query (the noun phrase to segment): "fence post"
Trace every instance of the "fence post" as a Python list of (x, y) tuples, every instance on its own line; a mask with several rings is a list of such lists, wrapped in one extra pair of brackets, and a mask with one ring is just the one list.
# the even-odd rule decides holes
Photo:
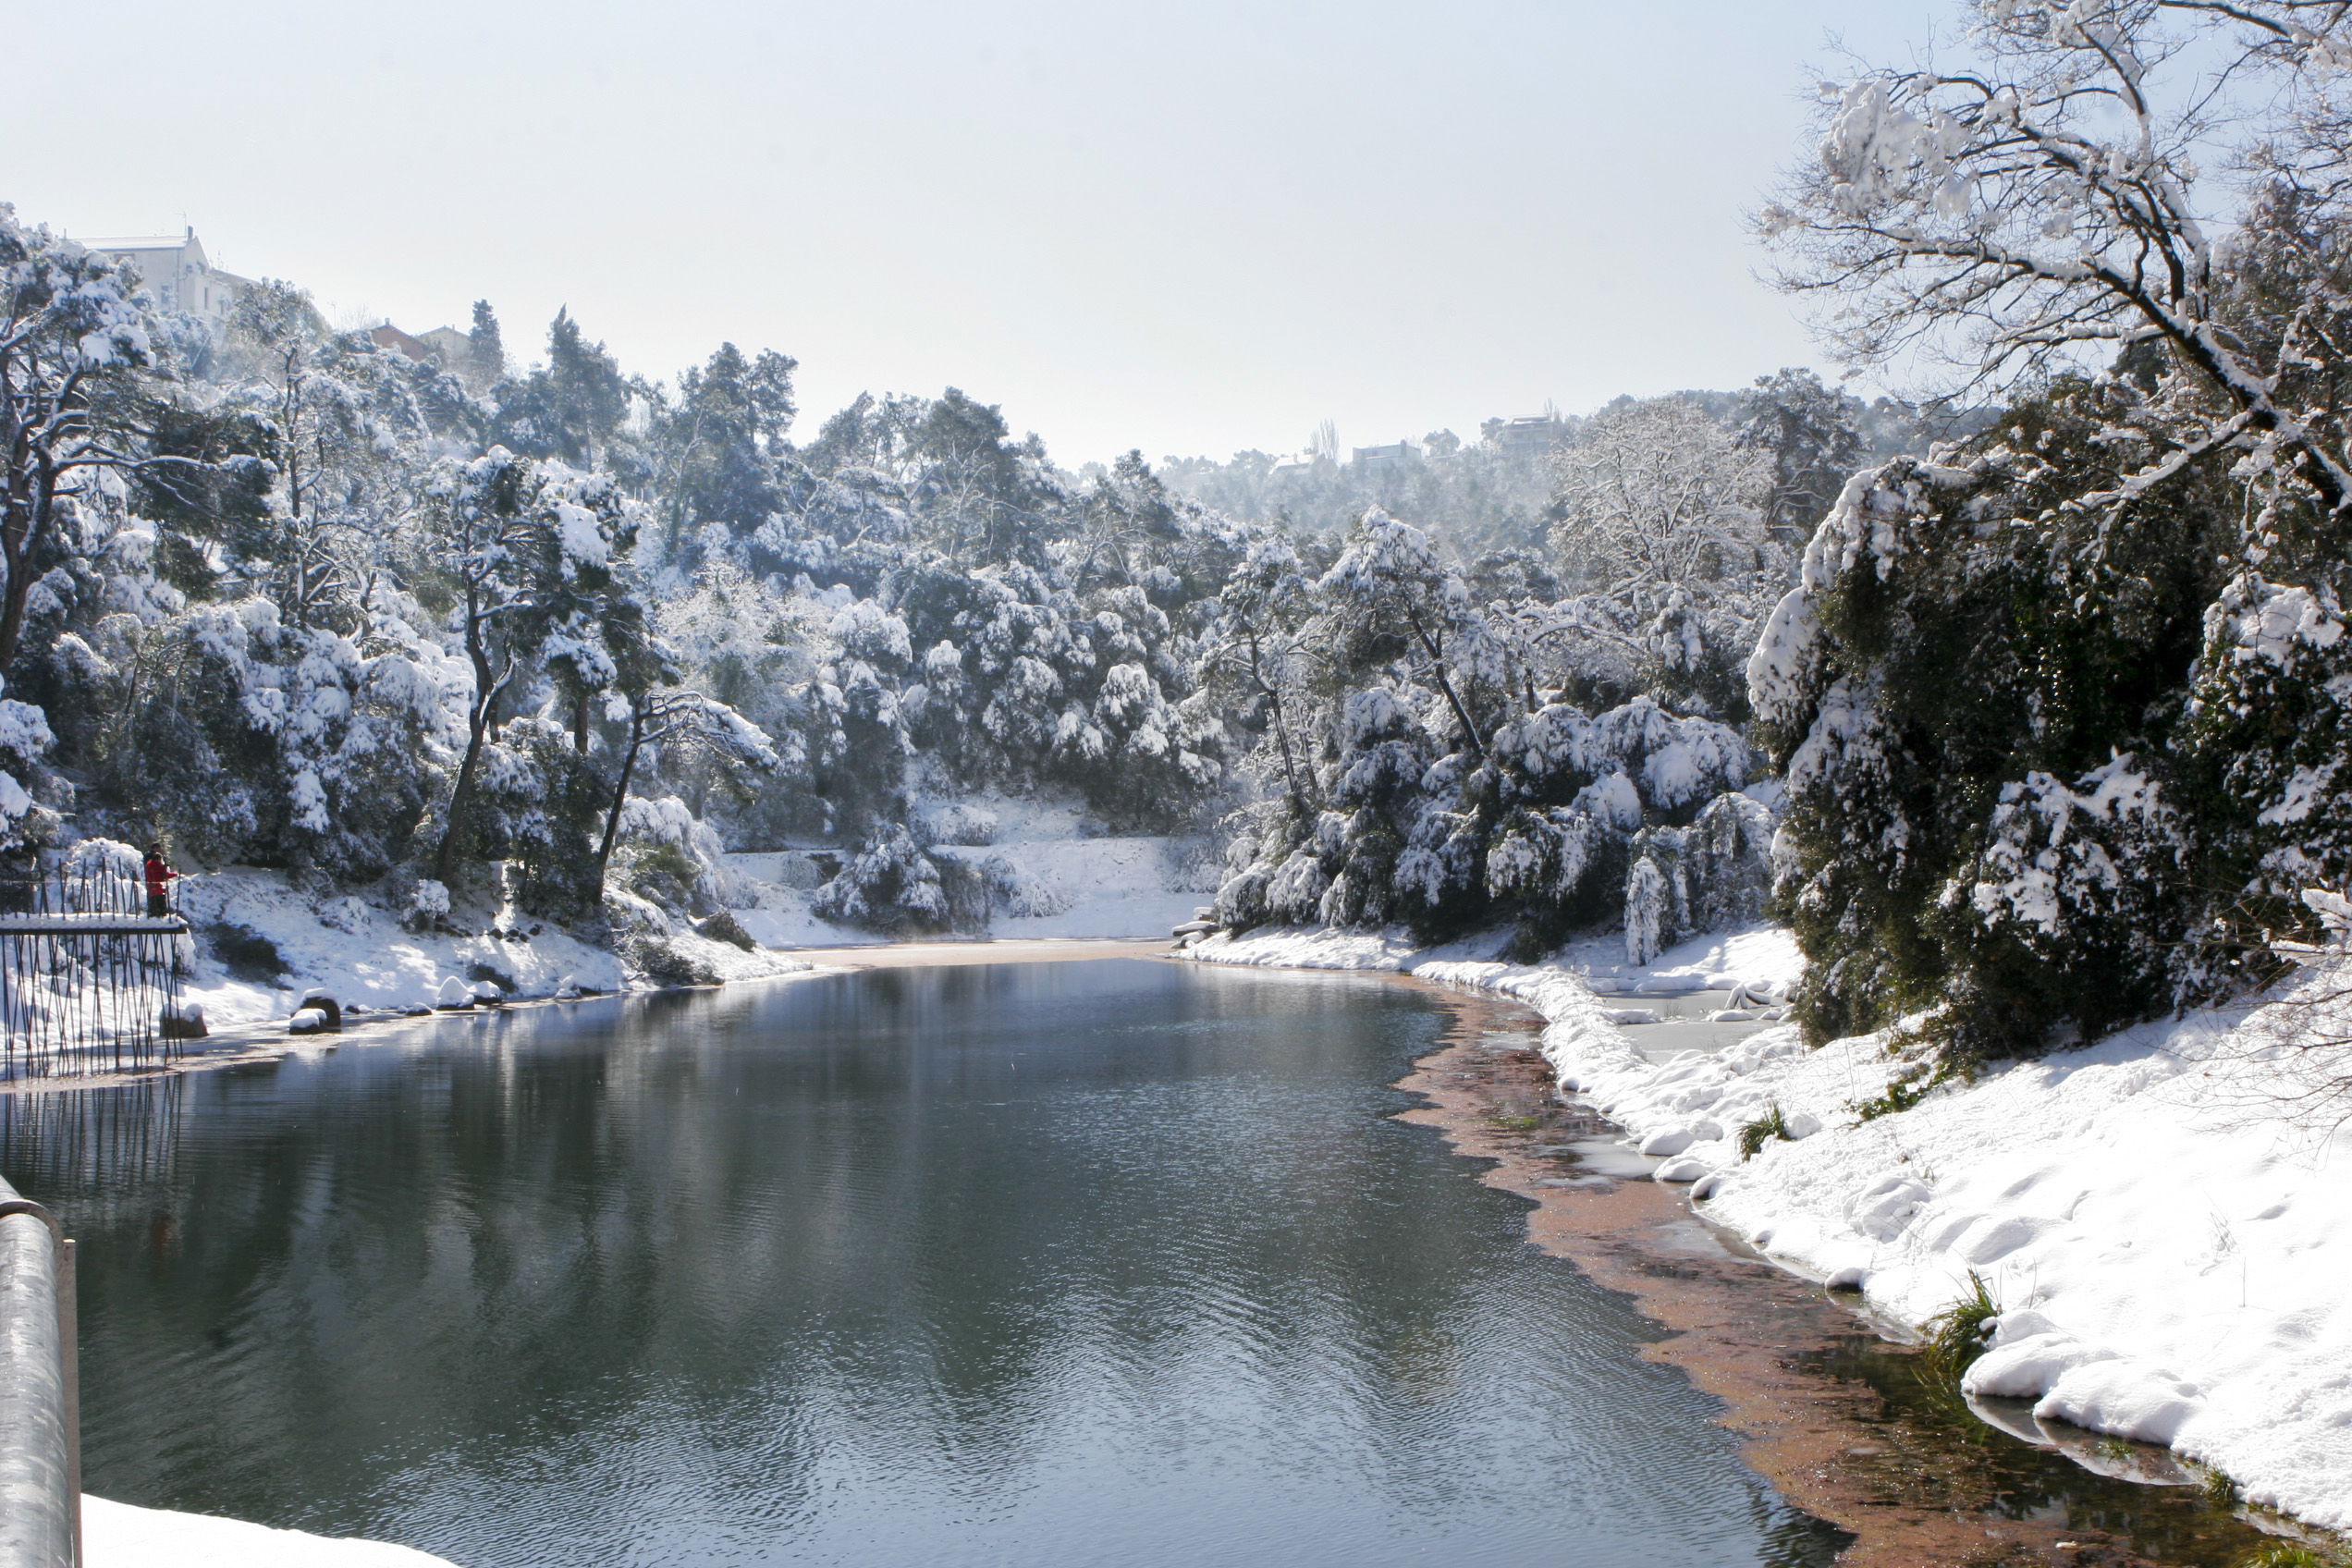
[(24, 1199), (0, 1180), (0, 1568), (77, 1568), (80, 1562), (80, 1501), (72, 1248), (47, 1210)]

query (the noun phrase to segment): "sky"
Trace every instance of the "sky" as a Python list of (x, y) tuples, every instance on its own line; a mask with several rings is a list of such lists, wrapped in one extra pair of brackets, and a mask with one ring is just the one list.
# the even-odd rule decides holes
[(78, 237), (197, 230), (218, 265), (306, 286), (340, 323), (464, 327), (474, 299), (492, 300), (518, 359), (544, 351), (545, 322), (564, 305), (631, 371), (668, 381), (726, 340), (798, 358), (802, 437), (859, 390), (974, 394), (1072, 466), (1138, 447), (1149, 457), (1296, 450), (1325, 418), (1354, 446), (1632, 395), (1743, 385), (1784, 364), (1826, 364), (1744, 221), (1806, 148), (1817, 87), (1843, 55), (1907, 61), (1931, 39), (1928, 0), (407, 0), (383, 6), (341, 0), (0, 0), (11, 62), (12, 124), (0, 144), (0, 201)]

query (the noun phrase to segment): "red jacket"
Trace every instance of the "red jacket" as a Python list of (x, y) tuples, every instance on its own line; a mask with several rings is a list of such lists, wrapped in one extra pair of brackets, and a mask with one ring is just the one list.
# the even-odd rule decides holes
[(168, 882), (177, 878), (178, 875), (161, 858), (151, 856), (144, 863), (146, 890), (151, 896), (161, 897), (165, 894)]

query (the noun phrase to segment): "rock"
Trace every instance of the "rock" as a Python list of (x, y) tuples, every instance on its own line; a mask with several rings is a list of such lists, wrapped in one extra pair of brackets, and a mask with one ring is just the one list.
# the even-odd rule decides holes
[(165, 1003), (159, 1020), (159, 1033), (162, 1038), (168, 1040), (205, 1038), (208, 1031), (202, 1006), (191, 1002)]
[(1671, 1159), (1653, 1172), (1653, 1181), (1672, 1183), (1695, 1182), (1709, 1173), (1710, 1168), (1708, 1161), (1686, 1156)]
[(471, 987), (471, 1002), (477, 1007), (498, 1007), (503, 1005), (505, 1000), (505, 991), (494, 982), (485, 979), (475, 981)]
[(1639, 1145), (1639, 1152), (1646, 1157), (1656, 1158), (1672, 1157), (1681, 1154), (1697, 1140), (1688, 1127), (1671, 1127), (1652, 1133)]
[(1834, 1292), (1858, 1292), (1863, 1289), (1870, 1273), (1867, 1267), (1860, 1265), (1848, 1265), (1832, 1270), (1824, 1280), (1825, 1288)]
[(1655, 1024), (1661, 1021), (1660, 1014), (1652, 1009), (1624, 1008), (1605, 1010), (1610, 1023), (1622, 1026)]
[(327, 1015), (316, 1008), (303, 1008), (295, 1011), (288, 1021), (288, 1032), (292, 1035), (305, 1035), (328, 1032)]
[(1800, 1140), (1813, 1135), (1822, 1130), (1823, 1123), (1819, 1117), (1809, 1112), (1798, 1111), (1786, 1114), (1784, 1118), (1788, 1139)]
[(444, 1011), (462, 1011), (472, 1006), (473, 998), (465, 983), (452, 976), (445, 979), (438, 988), (435, 1006)]
[(553, 995), (559, 999), (576, 999), (582, 994), (574, 975), (567, 974), (559, 979), (554, 989)]
[(314, 987), (304, 992), (301, 1000), (301, 1008), (306, 1011), (316, 1011), (324, 1016), (325, 1022), (321, 1026), (322, 1032), (340, 1032), (343, 1021), (343, 1011), (333, 996), (324, 988)]

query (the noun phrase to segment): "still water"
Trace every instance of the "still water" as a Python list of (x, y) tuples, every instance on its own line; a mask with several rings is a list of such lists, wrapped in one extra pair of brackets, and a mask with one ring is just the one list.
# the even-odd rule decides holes
[(317, 1055), (0, 1106), (0, 1170), (64, 1212), (80, 1241), (87, 1483), (103, 1497), (410, 1543), (472, 1568), (736, 1564), (1280, 1565), (1825, 1564), (1836, 1542), (1758, 1482), (1682, 1373), (1637, 1359), (1652, 1330), (1623, 1304), (1524, 1243), (1524, 1203), (1482, 1185), (1433, 1132), (1387, 1120), (1412, 1102), (1391, 1085), (1452, 1021), (1440, 998), (1363, 977), (1254, 974), (1132, 960), (867, 973), (753, 987), (462, 1018)]

